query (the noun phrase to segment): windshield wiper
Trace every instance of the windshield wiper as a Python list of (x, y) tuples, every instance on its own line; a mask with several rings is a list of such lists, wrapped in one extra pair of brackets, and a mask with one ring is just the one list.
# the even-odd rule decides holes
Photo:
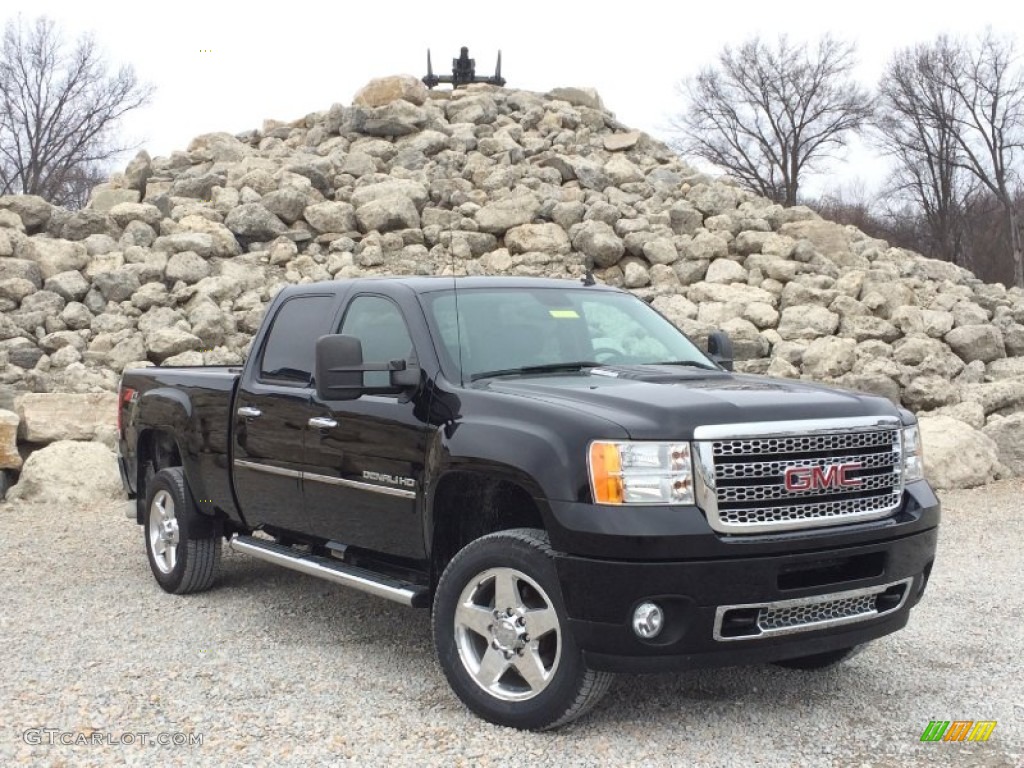
[(718, 368), (698, 361), (688, 360), (680, 360), (676, 361), (670, 361), (646, 363), (646, 365), (661, 365), (672, 366), (693, 367), (708, 370), (718, 370)]
[(470, 377), (470, 382), (485, 378), (509, 375), (570, 371), (577, 371), (591, 367), (599, 367), (601, 363), (590, 361), (577, 361), (575, 362), (565, 362), (526, 366), (521, 367), (474, 373)]

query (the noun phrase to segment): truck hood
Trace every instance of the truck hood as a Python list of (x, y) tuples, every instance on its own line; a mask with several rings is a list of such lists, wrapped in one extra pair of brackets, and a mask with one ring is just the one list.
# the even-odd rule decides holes
[(885, 398), (798, 381), (706, 370), (660, 366), (623, 366), (598, 368), (567, 374), (549, 374), (491, 379), (483, 386), (489, 391), (573, 408), (617, 423), (634, 439), (691, 439), (695, 427), (702, 425), (869, 416), (901, 416), (896, 407)]

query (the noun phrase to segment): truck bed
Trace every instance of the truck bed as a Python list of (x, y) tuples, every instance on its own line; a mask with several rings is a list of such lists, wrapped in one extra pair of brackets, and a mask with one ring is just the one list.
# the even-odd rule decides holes
[[(119, 409), (127, 446), (147, 446), (145, 440), (139, 442), (136, 424), (144, 424), (148, 428), (158, 425), (168, 432), (179, 437), (182, 461), (189, 473), (192, 490), (201, 509), (210, 512), (220, 509), (236, 520), (239, 516), (231, 486), (229, 469), (232, 405), (242, 368), (233, 366), (156, 367), (125, 370), (122, 377)], [(122, 456), (124, 472), (132, 492), (137, 491), (138, 453), (146, 449), (141, 447)]]

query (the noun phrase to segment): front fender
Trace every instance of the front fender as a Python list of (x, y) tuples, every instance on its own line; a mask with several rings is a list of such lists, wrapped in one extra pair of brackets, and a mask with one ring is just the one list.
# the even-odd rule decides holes
[[(441, 471), (457, 470), (482, 471), (499, 475), (522, 486), (537, 500), (575, 500), (588, 491), (584, 448), (578, 454), (556, 430), (537, 424), (494, 418), (460, 423), (447, 434), (441, 431), (441, 456), (437, 465)], [(435, 463), (428, 461), (428, 469)]]

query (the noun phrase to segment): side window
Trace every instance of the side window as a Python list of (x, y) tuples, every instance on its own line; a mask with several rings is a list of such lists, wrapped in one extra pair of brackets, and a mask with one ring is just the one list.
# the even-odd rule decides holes
[[(340, 333), (358, 338), (362, 342), (363, 361), (376, 363), (396, 360), (411, 360), (413, 353), (413, 345), (406, 324), (399, 308), (391, 300), (375, 296), (359, 296), (351, 302), (343, 320)], [(389, 385), (389, 374), (385, 371), (364, 373), (364, 384), (369, 387), (385, 387)]]
[(260, 364), (260, 378), (278, 380), (306, 385), (310, 383), (314, 366), (315, 339), (325, 331), (325, 318), (331, 309), (333, 298), (325, 296), (308, 296), (290, 299), (279, 309), (269, 333)]

